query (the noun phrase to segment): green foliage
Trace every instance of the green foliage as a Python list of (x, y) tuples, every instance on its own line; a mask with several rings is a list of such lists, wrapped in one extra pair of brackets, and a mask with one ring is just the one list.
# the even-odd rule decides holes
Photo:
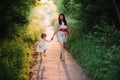
[[(0, 49), (0, 66), (1, 64), (0, 69), (0, 79), (3, 80), (7, 80), (5, 79), (10, 80), (27, 80), (29, 79), (28, 75), (30, 70), (29, 68), (30, 64), (31, 50), (30, 51), (28, 43), (23, 42), (23, 40), (19, 38), (16, 39), (11, 41), (5, 40), (0, 43), (0, 45), (2, 45)], [(25, 70), (24, 71), (24, 72), (21, 71)]]
[(116, 11), (112, 0), (96, 0), (98, 1), (92, 0), (70, 0), (64, 1), (66, 0), (61, 0), (57, 2), (58, 7), (58, 11), (61, 12), (65, 13), (66, 17), (70, 24), (71, 34), (72, 32), (72, 38), (70, 39), (68, 39), (67, 44), (66, 46), (71, 53), (78, 62), (83, 66), (84, 70), (92, 80), (119, 80), (120, 78), (119, 76), (120, 72), (120, 49), (120, 36), (119, 25), (120, 25), (118, 20)]
[[(39, 35), (37, 35), (34, 33), (38, 31), (34, 30), (31, 30), (34, 32), (30, 33), (30, 31), (26, 28), (28, 27), (20, 28), (20, 26), (16, 28), (16, 30), (19, 30), (17, 34), (17, 36), (14, 36), (13, 34), (13, 39), (4, 39), (4, 40), (0, 42), (1, 47), (0, 48), (0, 66), (1, 64), (0, 69), (0, 80), (7, 80), (5, 79), (10, 80), (29, 80), (29, 75), (31, 63), (33, 59), (32, 58), (32, 51), (33, 53), (32, 48), (34, 43), (35, 43), (37, 37), (37, 40)], [(38, 34), (42, 33), (40, 32), (42, 31), (38, 32)]]
[(29, 14), (30, 9), (33, 4), (34, 4), (34, 0), (21, 0), (17, 1), (19, 0), (15, 1), (15, 0), (14, 1), (12, 0), (7, 1), (9, 0), (3, 0), (5, 1), (0, 1), (0, 30), (3, 30), (1, 31), (0, 32), (0, 38), (3, 38), (10, 37), (15, 33), (17, 33), (16, 28), (15, 30), (17, 24), (21, 25), (26, 24), (28, 22), (27, 17)]
[[(80, 10), (81, 4), (77, 4), (74, 0), (68, 0), (64, 1), (66, 0), (64, 0), (58, 1), (58, 5), (57, 3), (58, 7), (58, 11), (66, 14), (66, 16), (74, 19), (79, 19), (81, 17), (79, 17), (81, 13), (81, 8)], [(80, 14), (75, 14), (78, 13)]]
[[(83, 35), (82, 36), (72, 37), (72, 39), (68, 40), (67, 45), (67, 47), (70, 51), (74, 57), (77, 61), (78, 62), (82, 65), (85, 70), (85, 71), (92, 79), (93, 80), (118, 80), (120, 79), (119, 74), (120, 70), (119, 68), (120, 64), (119, 60), (120, 62), (120, 54), (119, 56), (120, 49), (119, 51), (120, 46), (116, 45), (111, 45), (113, 46), (106, 47), (104, 43), (103, 45), (99, 45), (101, 44), (97, 42), (99, 41), (100, 43), (100, 41), (99, 38), (92, 36), (88, 35), (90, 36)], [(101, 43), (102, 44), (102, 40)]]
[[(11, 0), (2, 0), (4, 1), (0, 1), (0, 36), (0, 71), (0, 80), (29, 80), (30, 64), (31, 66), (32, 58), (32, 47), (35, 41), (38, 37), (42, 30), (42, 28), (37, 29), (40, 31), (38, 31), (35, 29), (33, 29), (37, 27), (36, 26), (33, 28), (29, 28), (28, 23), (29, 22), (30, 22), (28, 18), (29, 14), (30, 14), (30, 10), (34, 4), (34, 0), (19, 0), (15, 1)], [(30, 32), (30, 29), (31, 29), (32, 32)], [(40, 25), (39, 27), (41, 27)]]

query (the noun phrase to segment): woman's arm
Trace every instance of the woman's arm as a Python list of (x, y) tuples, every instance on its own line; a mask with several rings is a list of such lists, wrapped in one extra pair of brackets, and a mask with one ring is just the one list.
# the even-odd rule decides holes
[(54, 33), (51, 39), (52, 41), (55, 35), (58, 31), (59, 29), (58, 30), (59, 25), (57, 25), (57, 28)]
[(67, 32), (68, 30), (68, 35), (71, 37), (70, 27), (68, 23), (67, 27), (68, 25)]

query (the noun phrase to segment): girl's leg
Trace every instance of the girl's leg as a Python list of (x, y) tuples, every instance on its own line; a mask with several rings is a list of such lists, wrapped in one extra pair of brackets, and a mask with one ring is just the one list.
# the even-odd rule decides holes
[(42, 59), (42, 52), (38, 53), (40, 54), (40, 59)]
[(46, 53), (45, 55), (46, 51), (45, 49), (43, 53), (44, 57), (46, 57)]

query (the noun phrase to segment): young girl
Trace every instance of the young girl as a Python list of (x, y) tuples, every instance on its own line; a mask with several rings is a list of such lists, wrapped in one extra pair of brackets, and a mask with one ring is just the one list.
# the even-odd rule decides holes
[(45, 57), (46, 55), (45, 54), (47, 47), (46, 49), (45, 41), (49, 42), (51, 41), (46, 40), (46, 36), (47, 36), (44, 32), (43, 34), (42, 32), (41, 37), (38, 43), (37, 44), (36, 53), (37, 51), (40, 55), (41, 61), (42, 59), (42, 52)]
[(61, 58), (64, 62), (65, 60), (64, 47), (67, 40), (68, 35), (71, 36), (70, 33), (70, 31), (69, 26), (67, 22), (64, 14), (63, 13), (59, 14), (58, 19), (58, 25), (57, 29), (53, 35), (54, 36), (50, 39), (53, 40), (54, 37), (57, 32), (58, 32), (58, 39), (60, 43), (61, 47), (60, 60)]

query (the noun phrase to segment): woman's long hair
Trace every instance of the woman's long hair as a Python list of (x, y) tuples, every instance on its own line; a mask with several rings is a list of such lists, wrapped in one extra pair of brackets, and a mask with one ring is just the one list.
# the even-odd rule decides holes
[(67, 20), (66, 22), (65, 15), (62, 13), (60, 13), (58, 19), (60, 26), (62, 23), (62, 22), (60, 18), (60, 17), (62, 14), (63, 18), (64, 25), (67, 25)]

